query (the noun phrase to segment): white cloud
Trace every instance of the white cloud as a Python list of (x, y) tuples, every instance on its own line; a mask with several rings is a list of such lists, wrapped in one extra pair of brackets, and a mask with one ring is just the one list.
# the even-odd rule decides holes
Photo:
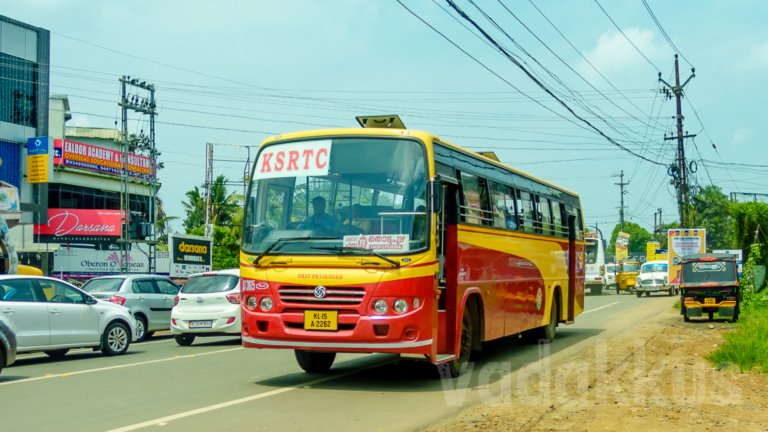
[[(619, 31), (610, 31), (599, 36), (595, 48), (583, 54), (591, 64), (606, 77), (615, 82), (630, 82), (643, 76), (647, 76), (650, 65), (627, 40)], [(665, 48), (661, 41), (657, 41), (653, 31), (633, 27), (623, 31), (624, 33), (640, 51), (658, 67), (665, 60), (672, 60), (671, 52)], [(594, 82), (600, 77), (587, 62), (583, 60), (577, 64), (577, 70), (584, 76)]]
[(742, 63), (740, 69), (747, 71), (764, 71), (768, 70), (768, 41), (752, 47)]
[(734, 131), (731, 142), (735, 145), (740, 145), (749, 142), (752, 138), (752, 130), (745, 128), (739, 128)]

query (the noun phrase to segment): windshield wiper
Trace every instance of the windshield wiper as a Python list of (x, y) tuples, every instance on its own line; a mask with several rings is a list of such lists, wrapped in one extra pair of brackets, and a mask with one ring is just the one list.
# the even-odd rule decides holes
[(360, 247), (342, 246), (333, 246), (329, 247), (311, 247), (311, 249), (324, 250), (328, 250), (337, 251), (342, 253), (347, 252), (362, 252), (369, 255), (375, 256), (391, 264), (395, 267), (400, 267), (400, 263), (370, 249)]
[(256, 267), (261, 259), (266, 256), (278, 246), (284, 243), (293, 242), (303, 241), (318, 240), (336, 240), (336, 237), (314, 237), (307, 236), (303, 237), (294, 237), (280, 238), (271, 243), (264, 251), (257, 256), (253, 263)]

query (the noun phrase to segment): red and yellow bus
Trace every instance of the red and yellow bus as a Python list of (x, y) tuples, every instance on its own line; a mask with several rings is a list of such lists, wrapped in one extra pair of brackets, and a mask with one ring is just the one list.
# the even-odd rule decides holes
[[(384, 122), (386, 126), (297, 132), (265, 139), (257, 154), (246, 199), (241, 256), (242, 332), (244, 347), (293, 349), (300, 367), (309, 372), (325, 372), (331, 367), (337, 352), (366, 353), (395, 353), (426, 358), (454, 377), (461, 374), (473, 350), (479, 350), (482, 342), (517, 334), (552, 341), (557, 324), (572, 323), (584, 308), (584, 232), (579, 195), (479, 154), (460, 148), (426, 132), (405, 129), (395, 115)], [(357, 118), (363, 126), (383, 124), (379, 118)]]

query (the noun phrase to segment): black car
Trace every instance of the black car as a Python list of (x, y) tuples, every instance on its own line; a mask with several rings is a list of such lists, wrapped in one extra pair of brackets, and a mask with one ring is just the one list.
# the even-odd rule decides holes
[(15, 335), (6, 323), (0, 320), (0, 372), (5, 367), (9, 366), (15, 362), (17, 344)]

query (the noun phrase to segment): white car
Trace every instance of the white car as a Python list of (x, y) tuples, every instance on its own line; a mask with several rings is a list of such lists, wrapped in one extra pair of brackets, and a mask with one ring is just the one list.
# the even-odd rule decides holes
[(644, 292), (647, 297), (653, 292), (664, 292), (671, 296), (675, 294), (677, 290), (674, 286), (670, 285), (668, 279), (668, 262), (665, 260), (656, 260), (643, 263), (637, 276), (635, 282), (635, 289), (637, 297), (641, 297)]
[(603, 289), (606, 290), (618, 287), (617, 286), (616, 279), (616, 275), (618, 271), (618, 265), (613, 263), (609, 263), (605, 265), (605, 269), (603, 277)]
[(240, 282), (240, 274), (239, 269), (230, 269), (191, 275), (188, 280), (182, 287), (177, 296), (171, 314), (171, 332), (180, 346), (186, 346), (191, 345), (197, 336), (241, 335)]
[(4, 321), (16, 335), (18, 353), (42, 351), (52, 357), (64, 356), (71, 348), (91, 347), (95, 350), (100, 350), (107, 355), (117, 355), (124, 354), (135, 337), (136, 321), (128, 309), (122, 306), (95, 298), (72, 285), (54, 278), (38, 276), (2, 275), (0, 279), (0, 320)]

